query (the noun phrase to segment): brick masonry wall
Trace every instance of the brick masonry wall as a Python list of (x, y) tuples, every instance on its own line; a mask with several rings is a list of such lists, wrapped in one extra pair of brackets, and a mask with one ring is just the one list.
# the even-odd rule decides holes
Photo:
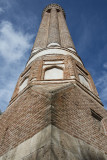
[(67, 48), (71, 47), (75, 49), (75, 47), (74, 45), (71, 37), (66, 23), (65, 16), (64, 12), (60, 6), (56, 5), (50, 5), (44, 10), (41, 23), (39, 29), (36, 39), (34, 43), (33, 49), (36, 48), (45, 48), (48, 44), (53, 43), (57, 43), (61, 45), (63, 47)]
[[(58, 61), (62, 60), (64, 65), (63, 69), (64, 75), (63, 81), (64, 80), (71, 80), (71, 76), (75, 76), (75, 81), (76, 79), (75, 84), (77, 80), (79, 82), (80, 82), (79, 77), (80, 76), (78, 76), (80, 72), (77, 68), (77, 65), (80, 69), (80, 70), (84, 71), (86, 74), (86, 75), (90, 82), (91, 86), (91, 90), (98, 98), (98, 94), (95, 86), (91, 76), (89, 72), (85, 69), (83, 65), (78, 62), (73, 58), (70, 56), (58, 55), (54, 55), (54, 54), (50, 56), (46, 55), (48, 56), (42, 56), (38, 58), (25, 68), (24, 72), (21, 75), (18, 80), (15, 90), (13, 94), (12, 99), (19, 94), (18, 92), (19, 90), (20, 82), (24, 80), (27, 75), (27, 78), (28, 76), (29, 80), (28, 84), (32, 83), (32, 80), (35, 79), (35, 81), (33, 81), (33, 84), (41, 84), (40, 80), (41, 81), (45, 80), (44, 79), (44, 74), (45, 70), (43, 68), (44, 61)], [(25, 73), (28, 71), (30, 72), (27, 74)], [(25, 74), (26, 74), (26, 76), (24, 76)], [(40, 83), (38, 83), (39, 81)]]
[[(76, 66), (78, 66), (88, 74), (91, 82), (92, 79), (90, 75), (87, 70), (83, 66), (70, 56), (58, 55), (52, 55), (50, 56), (43, 56), (38, 58), (34, 61), (28, 66), (26, 67), (24, 71), (19, 78), (9, 106), (2, 116), (0, 116), (0, 155), (1, 155), (8, 151), (37, 133), (49, 124), (51, 123), (57, 127), (63, 130), (72, 135), (81, 139), (103, 151), (107, 153), (107, 145), (106, 147), (107, 142), (107, 138), (104, 131), (103, 125), (92, 117), (90, 108), (99, 114), (104, 118), (107, 116), (107, 111), (104, 110), (103, 106), (99, 103), (92, 97), (76, 86), (73, 85), (70, 80), (70, 76), (75, 76), (76, 78), (74, 84), (76, 85), (77, 82), (79, 82), (78, 76), (79, 72)], [(66, 89), (63, 85), (63, 83), (59, 84), (49, 84), (49, 81), (45, 84), (42, 76), (44, 72), (43, 68), (43, 64), (45, 60), (49, 61), (62, 60), (65, 66), (64, 69), (64, 80), (68, 80), (68, 85), (70, 82), (70, 86)], [(19, 92), (19, 87), (21, 83), (27, 76), (28, 78), (28, 84), (26, 88)], [(92, 83), (92, 88), (93, 88), (92, 92), (97, 96), (94, 83)], [(58, 93), (53, 91), (58, 88)], [(106, 121), (104, 121), (104, 126), (106, 126)], [(86, 89), (86, 87), (82, 86), (83, 87)]]
[(50, 89), (46, 89), (47, 85), (39, 87), (33, 86), (26, 90), (6, 111), (0, 118), (0, 155), (2, 155), (18, 145), (31, 137), (40, 131), (48, 125), (51, 124), (63, 130), (69, 134), (84, 141), (89, 144), (98, 149), (99, 149), (107, 154), (107, 138), (100, 122), (93, 118), (91, 114), (90, 108), (94, 110), (96, 113), (100, 114), (103, 118), (107, 116), (107, 113), (102, 106), (91, 97), (83, 91), (72, 84), (68, 84), (64, 86), (58, 85), (52, 86), (54, 85), (48, 85)]
[(6, 152), (15, 147), (27, 139), (31, 137), (38, 132), (48, 125), (50, 122), (50, 113), (49, 108), (50, 104), (49, 97), (46, 97), (41, 94), (33, 89), (30, 88), (27, 90), (9, 107), (7, 109), (4, 113), (4, 114), (0, 116), (0, 155), (1, 155)]
[(96, 119), (91, 115), (91, 110), (89, 109), (92, 109), (97, 113), (104, 118), (107, 117), (107, 111), (97, 102), (87, 94), (75, 86), (72, 86), (67, 89), (60, 92), (61, 93), (57, 93), (53, 96), (53, 100), (52, 104), (53, 108), (52, 113), (52, 124), (68, 133), (73, 136), (78, 138), (99, 149), (104, 151), (107, 155), (107, 137), (104, 131), (104, 128), (102, 128), (102, 123)]

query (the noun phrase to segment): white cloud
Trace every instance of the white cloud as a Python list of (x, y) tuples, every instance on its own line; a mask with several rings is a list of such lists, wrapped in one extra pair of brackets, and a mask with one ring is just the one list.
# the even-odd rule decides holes
[(25, 66), (25, 61), (27, 60), (19, 60), (18, 62), (9, 64), (8, 63), (4, 63), (2, 68), (0, 72), (0, 108), (3, 112), (7, 107), (8, 105), (12, 95), (17, 82), (17, 80), (20, 74), (24, 68)]
[[(8, 101), (9, 101), (12, 94), (11, 91), (13, 91), (16, 84), (14, 81), (12, 81), (10, 82), (5, 84), (5, 88), (1, 89), (0, 90), (0, 99), (2, 99), (7, 102)], [(5, 98), (4, 99), (4, 97), (5, 97)]]
[(0, 54), (6, 61), (10, 62), (18, 60), (24, 55), (27, 50), (31, 47), (30, 42), (32, 38), (33, 37), (27, 34), (25, 34), (19, 31), (16, 31), (13, 26), (12, 23), (11, 23), (7, 21), (3, 21), (0, 25)]
[(25, 64), (27, 60), (26, 58), (27, 58), (26, 54), (31, 54), (27, 51), (31, 50), (32, 45), (31, 41), (33, 37), (32, 35), (23, 33), (22, 31), (17, 31), (13, 25), (13, 24), (8, 21), (3, 21), (0, 25), (0, 58), (1, 56), (0, 63), (0, 108), (3, 112), (5, 110), (10, 100), (16, 84), (20, 73), (21, 73), (24, 68)]

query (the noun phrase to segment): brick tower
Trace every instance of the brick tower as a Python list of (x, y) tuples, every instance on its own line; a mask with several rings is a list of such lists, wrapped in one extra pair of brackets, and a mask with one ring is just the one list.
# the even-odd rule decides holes
[(81, 59), (78, 55), (67, 27), (66, 23), (64, 10), (58, 4), (51, 4), (44, 9), (40, 26), (31, 54), (24, 71), (22, 73), (19, 78), (14, 92), (8, 107), (6, 111), (0, 116), (0, 160), (107, 160), (107, 112), (104, 108), (99, 97), (90, 73), (86, 70)]

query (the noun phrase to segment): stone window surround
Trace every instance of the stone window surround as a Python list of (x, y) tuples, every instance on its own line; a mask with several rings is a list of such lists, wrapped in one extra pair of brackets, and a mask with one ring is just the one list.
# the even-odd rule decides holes
[[(43, 60), (43, 65), (42, 69), (41, 80), (44, 80), (45, 81), (44, 77), (45, 75), (46, 70), (53, 68), (58, 68), (62, 70), (63, 70), (63, 79), (53, 79), (53, 81), (58, 80), (56, 81), (61, 80), (65, 79), (64, 78), (64, 71), (65, 67), (64, 60), (63, 58), (61, 59), (50, 59), (52, 60), (49, 59)], [(52, 79), (49, 79), (49, 81), (52, 81)], [(48, 80), (47, 78), (46, 82)]]
[[(86, 87), (86, 88), (90, 89), (90, 84), (88, 78), (87, 78), (83, 75), (79, 73), (79, 75), (78, 73), (80, 83)], [(83, 83), (81, 78), (80, 77), (80, 76), (84, 78), (84, 79)], [(86, 85), (86, 83), (87, 83), (87, 84)]]
[[(28, 84), (29, 76), (24, 77), (22, 81), (19, 82), (19, 91), (18, 92), (21, 92), (23, 89), (26, 88), (27, 85), (23, 89), (20, 89), (21, 85), (24, 83), (25, 80), (27, 80), (27, 84)], [(28, 79), (28, 80), (27, 80)]]
[[(63, 79), (49, 79), (49, 81), (56, 80), (63, 80), (64, 78), (64, 68), (54, 64), (52, 66), (48, 66), (45, 68), (43, 68), (41, 79), (42, 80), (46, 80), (44, 79), (45, 73), (46, 71), (53, 68), (61, 69), (63, 72)], [(47, 78), (47, 80), (48, 80), (48, 79)]]
[[(90, 74), (79, 65), (77, 63), (76, 66), (77, 70), (76, 68), (77, 72), (77, 78), (79, 82), (83, 85), (80, 81), (79, 75), (82, 75), (87, 81), (89, 85), (89, 88), (88, 89), (92, 91), (93, 89), (92, 88), (91, 81), (89, 75)], [(86, 87), (85, 84), (84, 86)]]

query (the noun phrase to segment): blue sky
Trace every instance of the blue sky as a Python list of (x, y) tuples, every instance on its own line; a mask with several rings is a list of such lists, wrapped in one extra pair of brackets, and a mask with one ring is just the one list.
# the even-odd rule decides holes
[(63, 7), (65, 11), (67, 24), (79, 56), (81, 57), (87, 70), (91, 73), (101, 99), (103, 103), (105, 108), (107, 109), (107, 0), (64, 0), (0, 0), (0, 108), (3, 112), (8, 105), (15, 87), (18, 78), (20, 74), (24, 69), (26, 63), (30, 55), (31, 50), (40, 24), (42, 11), (47, 4), (53, 3), (57, 3)]

